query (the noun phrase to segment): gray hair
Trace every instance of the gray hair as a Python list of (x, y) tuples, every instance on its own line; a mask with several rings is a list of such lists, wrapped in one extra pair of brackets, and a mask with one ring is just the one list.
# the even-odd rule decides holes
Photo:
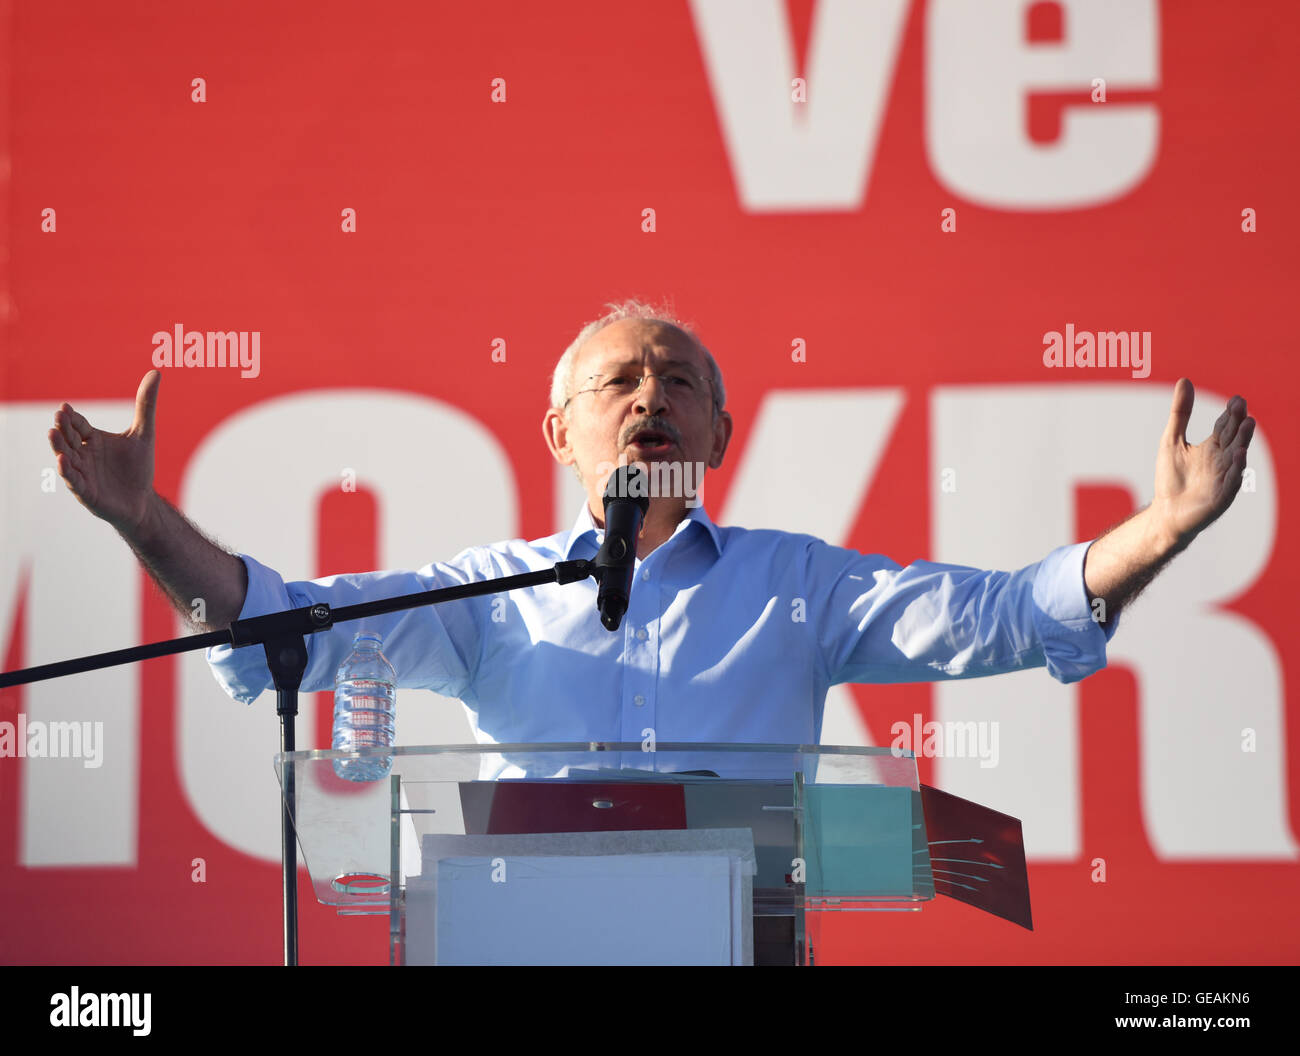
[(676, 328), (688, 336), (703, 354), (708, 365), (714, 392), (714, 414), (725, 406), (725, 390), (721, 372), (713, 356), (690, 327), (678, 318), (671, 306), (646, 304), (634, 299), (611, 303), (604, 305), (608, 310), (603, 316), (585, 324), (557, 362), (552, 378), (550, 400), (552, 408), (561, 409), (572, 395), (573, 375), (579, 350), (590, 338), (610, 324), (629, 318), (661, 323)]

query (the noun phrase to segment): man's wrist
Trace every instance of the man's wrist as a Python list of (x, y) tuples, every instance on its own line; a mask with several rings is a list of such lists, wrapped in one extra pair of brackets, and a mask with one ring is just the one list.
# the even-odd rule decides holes
[(1162, 562), (1187, 548), (1196, 536), (1197, 532), (1180, 532), (1173, 527), (1171, 519), (1158, 503), (1153, 502), (1144, 512), (1148, 519), (1147, 532), (1152, 558), (1158, 562)]
[(139, 551), (147, 551), (163, 534), (162, 518), (163, 514), (163, 501), (156, 491), (151, 488), (145, 506), (144, 514), (138, 524), (131, 528), (118, 527), (118, 531), (133, 548)]

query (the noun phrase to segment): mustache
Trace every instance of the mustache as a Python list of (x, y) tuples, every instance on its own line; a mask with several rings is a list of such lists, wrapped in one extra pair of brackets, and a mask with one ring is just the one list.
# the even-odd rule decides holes
[(679, 433), (673, 425), (659, 417), (650, 417), (641, 420), (628, 427), (622, 434), (620, 446), (627, 447), (637, 433), (645, 431), (652, 431), (662, 434), (675, 444), (680, 444), (681, 438)]

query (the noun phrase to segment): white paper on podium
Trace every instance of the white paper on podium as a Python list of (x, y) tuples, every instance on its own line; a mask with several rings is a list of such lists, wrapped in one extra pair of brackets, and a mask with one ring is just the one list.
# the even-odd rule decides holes
[(752, 964), (752, 886), (756, 865), (752, 833), (746, 828), (516, 835), (425, 836), (422, 876), (408, 880), (406, 895), (406, 964)]
[(515, 857), (506, 863), (503, 881), (493, 881), (494, 863), (503, 859), (445, 858), (437, 863), (439, 898), (436, 923), (439, 963), (466, 965), (610, 965), (628, 963), (659, 965), (726, 965), (732, 963), (730, 862), (723, 856), (688, 855), (636, 856)]

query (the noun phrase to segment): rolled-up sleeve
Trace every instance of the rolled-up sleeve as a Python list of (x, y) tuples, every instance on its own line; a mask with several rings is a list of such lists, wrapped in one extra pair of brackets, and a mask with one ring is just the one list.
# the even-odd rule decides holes
[(1089, 603), (1083, 571), (1086, 554), (1093, 541), (1057, 548), (1035, 566), (1032, 609), (1043, 643), (1045, 666), (1054, 679), (1066, 683), (1078, 681), (1106, 666), (1106, 646), (1118, 629), (1119, 613), (1108, 619), (1102, 608), (1094, 610)]
[(1077, 681), (1106, 666), (1106, 645), (1117, 629), (1118, 618), (1105, 623), (1094, 620), (1083, 578), (1083, 563), (1089, 542), (1057, 548), (1037, 563), (1011, 573), (922, 561), (903, 567), (883, 556), (859, 554), (813, 540), (805, 545), (805, 588), (819, 624), (819, 646), (827, 682), (895, 683), (978, 677), (1043, 666), (1054, 679), (1066, 683)]
[[(363, 630), (377, 632), (383, 640), (382, 650), (396, 671), (400, 687), (427, 688), (448, 696), (464, 696), (477, 672), (482, 640), (482, 597), (417, 608), (335, 625), (330, 630), (305, 637), (308, 661), (300, 690), (304, 692), (333, 689), (336, 670), (350, 652), (354, 636)], [(431, 564), (418, 571), (389, 571), (331, 576), (316, 580), (285, 582), (279, 574), (247, 555), (239, 554), (248, 571), (248, 587), (240, 620), (324, 602), (333, 608), (470, 582), (477, 578), (470, 550), (448, 563)], [(206, 658), (216, 679), (226, 693), (239, 702), (250, 704), (274, 684), (261, 646), (208, 648)]]

